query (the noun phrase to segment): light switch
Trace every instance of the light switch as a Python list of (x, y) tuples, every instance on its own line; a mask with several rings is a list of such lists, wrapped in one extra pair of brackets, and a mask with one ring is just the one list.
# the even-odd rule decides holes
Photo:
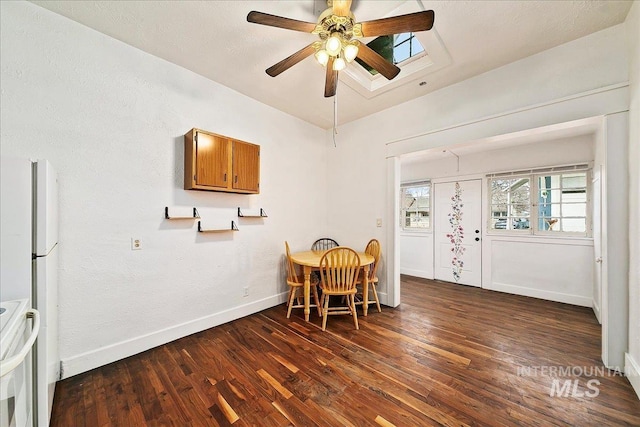
[(381, 218), (377, 218), (376, 223), (377, 227), (382, 227), (382, 220)]

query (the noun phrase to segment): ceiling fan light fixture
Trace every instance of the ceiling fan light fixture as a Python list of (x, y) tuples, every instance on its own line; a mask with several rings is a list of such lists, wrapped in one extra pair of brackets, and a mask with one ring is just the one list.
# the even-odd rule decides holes
[(316, 59), (322, 66), (326, 66), (328, 62), (329, 56), (329, 55), (326, 50), (322, 49), (322, 50), (317, 51), (315, 55)]
[(340, 71), (346, 68), (346, 64), (345, 60), (341, 57), (338, 57), (334, 60), (333, 65), (333, 70), (336, 71)]
[(332, 56), (337, 56), (342, 49), (342, 41), (339, 33), (334, 33), (327, 39), (326, 43), (325, 48), (328, 54)]
[(351, 62), (355, 59), (358, 53), (358, 48), (357, 44), (353, 43), (350, 43), (345, 46), (343, 51), (345, 60), (350, 63)]

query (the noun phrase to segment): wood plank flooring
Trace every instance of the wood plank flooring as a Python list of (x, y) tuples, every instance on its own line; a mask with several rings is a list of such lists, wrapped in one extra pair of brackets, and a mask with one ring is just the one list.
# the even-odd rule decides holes
[(640, 426), (640, 402), (625, 377), (603, 369), (600, 360), (600, 327), (590, 309), (404, 276), (402, 280), (402, 304), (396, 309), (384, 307), (382, 314), (372, 309), (367, 319), (359, 315), (360, 331), (354, 330), (351, 316), (334, 316), (329, 319), (326, 333), (321, 331), (321, 318), (313, 315), (310, 323), (304, 323), (302, 310), (294, 310), (289, 320), (283, 305), (184, 338), (60, 382), (57, 386), (51, 426), (431, 426), (555, 426)]

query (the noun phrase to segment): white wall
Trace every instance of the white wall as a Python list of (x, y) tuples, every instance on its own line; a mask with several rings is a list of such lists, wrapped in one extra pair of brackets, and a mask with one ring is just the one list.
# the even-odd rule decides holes
[[(326, 233), (326, 209), (323, 196), (327, 190), (323, 166), (326, 161), (325, 135), (322, 130), (185, 70), (27, 2), (1, 2), (2, 89), (1, 94), (1, 155), (49, 159), (60, 174), (60, 350), (66, 377), (194, 332), (280, 303), (286, 288), (282, 268), (283, 240), (288, 239), (293, 250), (306, 249), (316, 238)], [(251, 196), (182, 190), (183, 160), (183, 135), (194, 126), (261, 145), (261, 194)], [(195, 221), (169, 222), (162, 219), (164, 206), (196, 206), (205, 220), (236, 220), (241, 231), (213, 236), (197, 234)], [(237, 219), (236, 207), (264, 208), (270, 217), (263, 220)], [(130, 237), (141, 238), (143, 250), (130, 251)], [(309, 162), (316, 164), (313, 175), (308, 173)], [(249, 297), (243, 297), (243, 287), (249, 287)]]
[(498, 291), (589, 307), (593, 305), (593, 242), (589, 239), (571, 239), (526, 237), (518, 238), (492, 235), (486, 235), (483, 240), (483, 288)]
[(629, 241), (630, 246), (629, 299), (629, 348), (626, 359), (626, 373), (640, 398), (640, 2), (635, 1), (626, 19), (630, 64), (630, 80), (631, 94), (630, 111), (629, 152), (630, 183), (629, 194)]
[[(502, 234), (486, 232), (487, 209), (483, 210), (483, 288), (592, 307), (593, 297), (593, 244), (591, 239), (551, 239), (538, 236), (506, 236)], [(438, 154), (438, 158), (403, 162), (401, 174), (403, 181), (423, 179), (434, 179), (553, 166), (590, 163), (594, 158), (594, 134), (588, 134), (567, 138), (547, 140), (504, 148), (483, 151), (460, 156), (459, 161), (452, 155)], [(433, 278), (433, 242), (431, 234), (423, 233), (405, 237), (410, 233), (400, 233), (401, 272), (405, 274), (430, 272)]]
[[(536, 168), (587, 163), (594, 160), (594, 135), (581, 135), (568, 138), (545, 140), (503, 148), (494, 148), (464, 155), (460, 155), (459, 164), (455, 156), (448, 154), (440, 156), (436, 159), (426, 158), (420, 161), (403, 161), (402, 165), (401, 176), (402, 181), (451, 177), (466, 175), (511, 171)], [(456, 148), (451, 147), (451, 151), (455, 152)]]
[[(392, 203), (397, 199), (393, 185), (399, 172), (398, 155), (432, 148), (448, 146), (570, 121), (626, 111), (628, 107), (628, 58), (625, 25), (618, 25), (467, 80), (390, 109), (339, 127), (339, 147), (328, 151), (328, 165), (332, 172), (328, 177), (329, 189), (329, 205), (341, 207), (328, 212), (328, 227), (338, 231), (338, 239), (363, 239), (376, 231), (373, 226), (377, 212), (385, 212), (385, 238), (382, 242), (384, 258), (390, 259), (396, 266), (397, 222)], [(383, 294), (395, 296), (388, 301), (394, 305), (398, 303), (399, 264), (397, 269), (386, 272), (387, 283), (381, 283)], [(380, 196), (385, 187), (387, 203), (371, 197), (370, 191), (377, 191)], [(395, 125), (381, 128), (378, 123), (391, 123)], [(362, 206), (371, 205), (370, 200), (375, 200), (370, 209), (362, 210)], [(366, 187), (366, 192), (355, 191)], [(354, 210), (362, 213), (353, 216)]]
[[(501, 113), (518, 110), (525, 116), (532, 106), (613, 85), (624, 83), (628, 80), (627, 53), (624, 42), (625, 30), (622, 24), (524, 59), (400, 105), (339, 127), (338, 147), (328, 149), (328, 165), (329, 205), (340, 207), (328, 211), (328, 226), (339, 240), (364, 244), (371, 237), (382, 238), (383, 257), (389, 258), (387, 251), (392, 249), (393, 241), (387, 239), (386, 230), (375, 229), (375, 219), (384, 213), (385, 228), (395, 227), (384, 199), (379, 197), (388, 186), (387, 168), (393, 165), (385, 161), (386, 157), (427, 148), (418, 135), (433, 136), (443, 129), (456, 128), (463, 124), (477, 122)], [(584, 112), (563, 109), (557, 116), (541, 119), (539, 125), (565, 122)], [(456, 139), (450, 138), (447, 143), (454, 144), (488, 136), (477, 134), (474, 138)], [(381, 293), (386, 293), (387, 283), (380, 283)], [(513, 122), (513, 131), (522, 130), (517, 128), (520, 122)], [(393, 126), (379, 126), (380, 123), (393, 123)], [(499, 135), (506, 132), (500, 131), (492, 135)], [(379, 277), (386, 277), (383, 271)]]
[(434, 245), (432, 232), (422, 232), (402, 231), (399, 236), (400, 254), (400, 273), (412, 276), (430, 279), (434, 279)]

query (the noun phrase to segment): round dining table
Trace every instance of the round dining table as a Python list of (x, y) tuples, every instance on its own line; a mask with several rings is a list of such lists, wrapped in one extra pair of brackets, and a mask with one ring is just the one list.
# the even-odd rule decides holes
[[(310, 307), (310, 277), (312, 270), (318, 270), (320, 266), (320, 261), (325, 251), (316, 251), (311, 250), (292, 253), (291, 258), (294, 263), (302, 266), (304, 275), (304, 284), (303, 288), (304, 294), (304, 311), (305, 321), (309, 321)], [(360, 258), (361, 266), (364, 272), (363, 295), (363, 315), (367, 317), (368, 307), (368, 280), (370, 267), (375, 261), (374, 257), (364, 252), (356, 252)]]

